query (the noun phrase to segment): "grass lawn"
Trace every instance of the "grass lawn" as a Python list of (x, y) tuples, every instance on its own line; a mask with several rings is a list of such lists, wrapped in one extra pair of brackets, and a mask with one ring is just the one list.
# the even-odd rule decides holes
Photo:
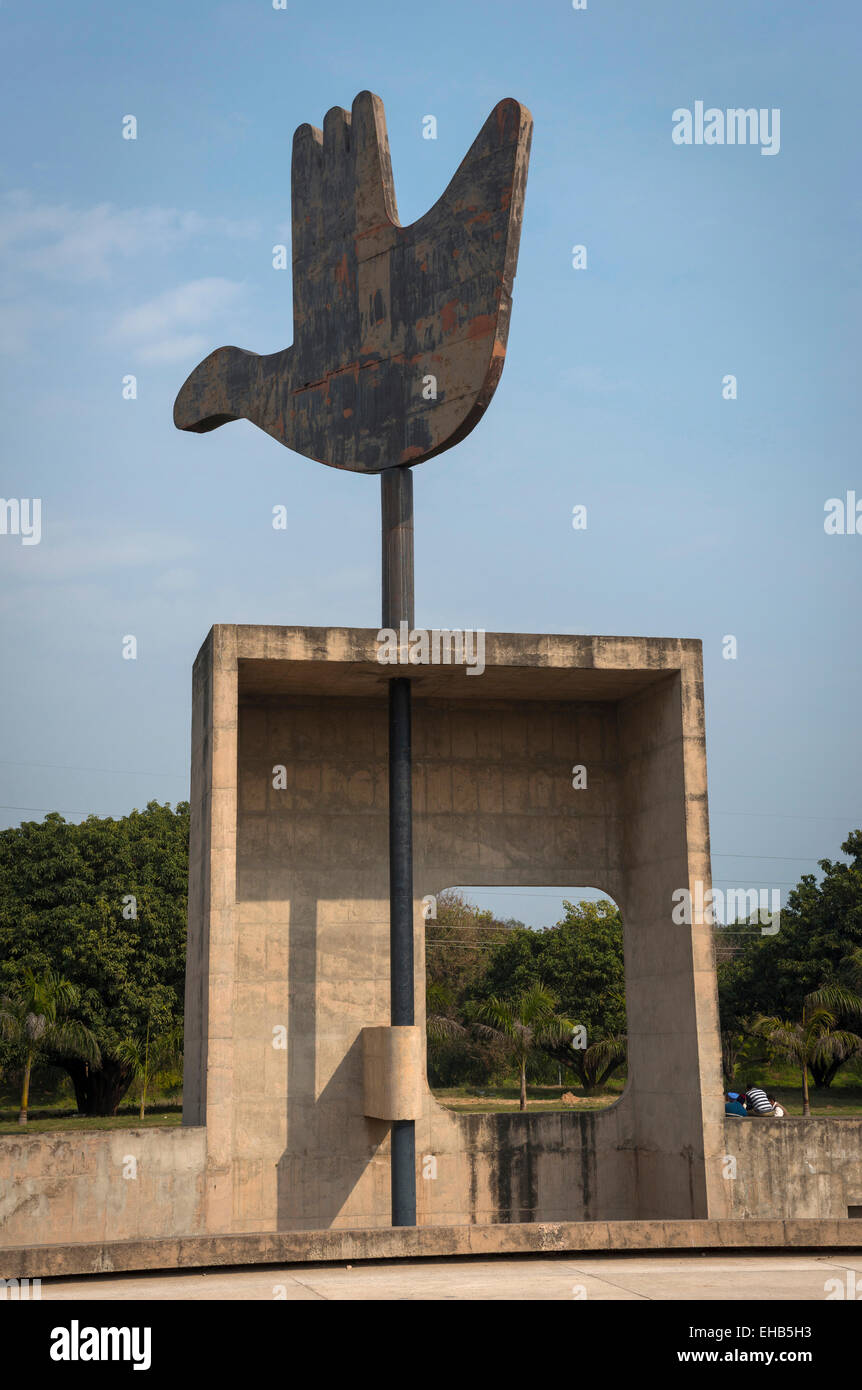
[(23, 1126), (17, 1123), (17, 1107), (13, 1112), (4, 1107), (0, 1112), (0, 1135), (55, 1131), (81, 1131), (180, 1125), (182, 1118), (182, 1107), (177, 1105), (155, 1107), (152, 1111), (148, 1107), (144, 1119), (139, 1118), (139, 1106), (120, 1107), (118, 1115), (107, 1117), (95, 1117), (79, 1116), (73, 1108), (47, 1110), (41, 1107), (30, 1110), (27, 1124)]
[[(131, 1091), (115, 1117), (83, 1117), (76, 1114), (74, 1096), (68, 1084), (46, 1079), (43, 1085), (34, 1080), (27, 1126), (18, 1126), (18, 1093), (7, 1082), (0, 1086), (0, 1136), (33, 1132), (102, 1130), (181, 1125), (182, 1099), (175, 1088), (167, 1092), (153, 1091), (143, 1122), (139, 1117), (139, 1104)], [(607, 1108), (622, 1095), (626, 1084), (624, 1076), (616, 1076), (601, 1090), (588, 1097), (579, 1084), (547, 1085), (527, 1085), (527, 1113), (595, 1111)], [(472, 1084), (431, 1089), (442, 1106), (459, 1113), (513, 1113), (519, 1109), (519, 1091), (516, 1079), (500, 1085), (477, 1086)], [(862, 1066), (851, 1064), (840, 1072), (830, 1089), (819, 1091), (810, 1086), (812, 1117), (862, 1117)], [(779, 1099), (789, 1116), (802, 1116), (801, 1080), (793, 1068), (776, 1065), (740, 1075), (732, 1090), (757, 1082)], [(575, 1096), (574, 1102), (561, 1100), (564, 1093)]]
[(5, 1082), (0, 1086), (0, 1135), (55, 1131), (85, 1131), (120, 1128), (149, 1127), (155, 1125), (180, 1125), (182, 1115), (182, 1099), (174, 1092), (165, 1094), (156, 1089), (148, 1100), (144, 1121), (139, 1118), (140, 1101), (128, 1093), (116, 1116), (104, 1117), (78, 1116), (71, 1084), (64, 1081), (58, 1084), (56, 1079), (44, 1081), (37, 1076), (32, 1087), (27, 1125), (18, 1125), (19, 1099), (18, 1089)]
[[(624, 1088), (624, 1082), (613, 1082), (588, 1097), (579, 1085), (546, 1086), (527, 1084), (527, 1113), (537, 1113), (551, 1111), (575, 1111), (604, 1109), (620, 1097)], [(501, 1113), (519, 1110), (519, 1088), (517, 1082), (496, 1086), (477, 1087), (468, 1085), (464, 1086), (432, 1089), (437, 1101), (446, 1108), (463, 1113)], [(575, 1103), (562, 1101), (563, 1094), (573, 1094), (576, 1098)]]
[[(579, 1085), (549, 1086), (527, 1085), (527, 1112), (596, 1110), (605, 1108), (619, 1098), (624, 1089), (624, 1081), (614, 1079), (603, 1089), (587, 1097)], [(519, 1091), (517, 1083), (513, 1082), (497, 1086), (477, 1087), (472, 1085), (432, 1089), (435, 1097), (444, 1107), (463, 1113), (496, 1113), (517, 1111), (519, 1106)], [(839, 1075), (828, 1090), (816, 1091), (811, 1083), (810, 1096), (812, 1117), (855, 1118), (862, 1117), (862, 1085), (856, 1075)], [(782, 1104), (789, 1116), (802, 1116), (801, 1084), (784, 1073), (774, 1078), (765, 1073), (759, 1082)], [(573, 1094), (577, 1099), (575, 1104), (563, 1102), (561, 1098), (564, 1093)], [(738, 1083), (731, 1089), (742, 1089), (742, 1084)]]
[[(838, 1088), (834, 1083), (832, 1088), (822, 1091), (810, 1089), (811, 1117), (856, 1118), (862, 1117), (862, 1086), (850, 1086)], [(774, 1095), (790, 1116), (802, 1116), (802, 1102), (801, 1085), (792, 1088), (778, 1085), (768, 1085), (769, 1094)]]
[[(857, 1058), (841, 1069), (828, 1089), (817, 1090), (809, 1075), (809, 1089), (812, 1117), (862, 1117), (862, 1065)], [(790, 1116), (802, 1116), (801, 1074), (798, 1068), (786, 1063), (774, 1062), (768, 1066), (744, 1064), (737, 1069), (737, 1080), (729, 1089), (742, 1091), (747, 1085), (758, 1084), (779, 1101)]]

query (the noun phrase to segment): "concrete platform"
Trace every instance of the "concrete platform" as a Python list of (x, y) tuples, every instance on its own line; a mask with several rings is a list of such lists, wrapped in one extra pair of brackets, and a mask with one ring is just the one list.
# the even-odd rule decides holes
[(862, 1249), (862, 1219), (730, 1219), (722, 1220), (640, 1221), (565, 1223), (530, 1223), (254, 1233), (79, 1244), (37, 1245), (0, 1249), (0, 1278), (43, 1278), (84, 1274), (268, 1264), (293, 1264), (415, 1258), (585, 1252), (700, 1250)]
[[(710, 1302), (729, 1303), (848, 1300), (862, 1287), (862, 1252), (736, 1252), (708, 1252), (522, 1255), (401, 1261), (253, 1266), (212, 1270), (156, 1271), (45, 1280), (40, 1291), (41, 1300), (80, 1303), (141, 1300), (147, 1303), (182, 1303), (187, 1320), (189, 1302), (356, 1301), (571, 1301), (646, 1303)], [(594, 1310), (589, 1325), (596, 1332)], [(666, 1347), (672, 1344), (665, 1331)]]

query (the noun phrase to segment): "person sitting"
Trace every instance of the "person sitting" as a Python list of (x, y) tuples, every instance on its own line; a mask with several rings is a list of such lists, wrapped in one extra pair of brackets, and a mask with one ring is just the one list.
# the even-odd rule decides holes
[(773, 1095), (768, 1095), (768, 1099), (773, 1107), (773, 1114), (777, 1117), (782, 1118), (786, 1116), (786, 1111), (776, 1099)]
[(746, 1109), (748, 1113), (756, 1116), (765, 1117), (774, 1115), (774, 1109), (766, 1093), (760, 1086), (749, 1086), (745, 1096)]
[(739, 1094), (728, 1092), (726, 1095), (725, 1114), (746, 1117), (747, 1113), (746, 1109)]

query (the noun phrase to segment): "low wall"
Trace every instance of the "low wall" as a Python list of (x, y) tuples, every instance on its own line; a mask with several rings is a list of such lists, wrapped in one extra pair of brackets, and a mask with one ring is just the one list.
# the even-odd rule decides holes
[(433, 1102), (424, 1120), (417, 1124), (417, 1211), (420, 1224), (491, 1224), (505, 1222), (567, 1222), (626, 1219), (639, 1210), (637, 1186), (638, 1166), (631, 1095), (627, 1095), (606, 1110), (581, 1112), (458, 1114)]
[[(206, 1131), (203, 1127), (157, 1128), (0, 1135), (0, 1256), (12, 1247), (98, 1245), (166, 1238), (219, 1237), (226, 1232), (207, 1230), (204, 1217)], [(605, 1208), (613, 1229), (649, 1227), (649, 1222), (624, 1222), (626, 1212), (636, 1207), (637, 1162), (630, 1138), (620, 1129), (618, 1150), (596, 1150), (593, 1116), (565, 1114), (471, 1116), (440, 1112), (444, 1122), (436, 1131), (437, 1179), (419, 1180), (419, 1229), (471, 1229), (500, 1222), (538, 1226), (554, 1220), (591, 1226), (595, 1210)], [(731, 1218), (774, 1223), (766, 1244), (780, 1243), (779, 1223), (791, 1221), (845, 1222), (851, 1208), (862, 1208), (862, 1119), (788, 1119), (780, 1120), (725, 1120), (724, 1152), (711, 1156), (724, 1178)], [(464, 1186), (472, 1193), (473, 1209), (465, 1212), (456, 1196)], [(862, 1238), (862, 1221), (842, 1230), (857, 1230)], [(693, 1223), (691, 1230), (720, 1223)], [(622, 1120), (624, 1107), (611, 1108)]]
[(83, 1132), (62, 1131), (0, 1136), (0, 1248), (30, 1243), (57, 1244), (72, 1242), (115, 1241), (204, 1232), (203, 1198), (206, 1161), (206, 1132), (204, 1128), (154, 1127)]
[(862, 1207), (862, 1119), (795, 1118), (771, 1119), (727, 1117), (725, 1124), (725, 1155), (719, 1157), (727, 1174), (731, 1217), (846, 1219), (849, 1207)]

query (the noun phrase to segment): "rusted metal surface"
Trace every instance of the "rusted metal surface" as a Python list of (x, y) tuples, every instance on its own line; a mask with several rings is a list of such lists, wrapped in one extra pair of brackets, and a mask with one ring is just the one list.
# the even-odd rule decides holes
[(291, 449), (328, 465), (368, 473), (423, 461), (459, 442), (474, 428), (491, 399), (503, 367), (520, 235), (532, 124), (530, 113), (517, 100), (505, 99), (495, 107), (441, 198), (420, 220), (404, 228), (398, 222), (383, 103), (367, 91), (356, 96), (351, 113), (337, 107), (327, 113), (322, 133), (306, 123), (294, 135), (292, 163), (293, 346), (266, 357), (231, 346), (217, 349), (192, 372), (175, 400), (174, 419), (179, 428), (203, 433), (233, 419), (246, 418)]

